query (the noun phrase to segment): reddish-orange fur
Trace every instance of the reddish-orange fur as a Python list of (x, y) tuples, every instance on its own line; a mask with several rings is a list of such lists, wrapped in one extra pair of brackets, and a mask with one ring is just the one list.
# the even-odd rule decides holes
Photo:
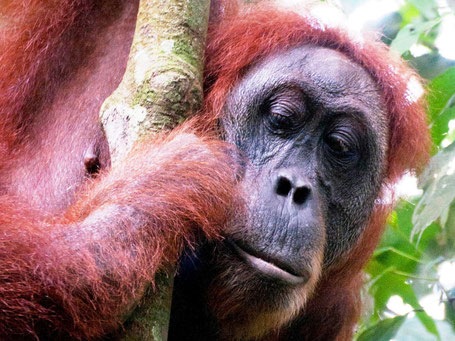
[[(196, 137), (189, 124), (169, 136), (142, 142), (117, 166), (101, 175), (94, 181), (83, 177), (83, 152), (90, 142), (84, 134), (96, 128), (99, 105), (120, 80), (134, 29), (135, 2), (79, 0), (3, 1), (0, 11), (0, 297), (0, 339), (6, 339), (50, 335), (54, 337), (92, 338), (101, 336), (119, 327), (153, 279), (155, 272), (175, 263), (184, 245), (192, 245), (201, 233), (210, 238), (217, 237), (232, 207), (235, 178), (233, 173), (231, 152), (219, 141), (210, 136)], [(118, 43), (117, 35), (124, 27), (128, 30), (121, 51), (116, 50), (109, 60), (109, 50), (98, 49), (96, 38), (100, 37), (108, 48)], [(61, 182), (68, 177), (79, 190), (68, 189), (61, 197), (52, 191), (52, 184)], [(97, 85), (87, 98), (77, 88), (92, 90), (86, 80), (94, 80)], [(99, 63), (109, 62), (91, 78)], [(48, 162), (56, 161), (60, 170), (56, 172)], [(111, 27), (118, 21), (120, 30)], [(66, 157), (74, 160), (65, 165)]]
[[(123, 162), (81, 191), (73, 204), (55, 216), (29, 206), (27, 197), (15, 197), (0, 185), (0, 338), (45, 331), (68, 332), (72, 337), (85, 338), (96, 337), (113, 330), (123, 322), (125, 314), (138, 300), (157, 269), (175, 261), (183, 245), (194, 243), (197, 225), (210, 237), (217, 236), (233, 205), (233, 178), (229, 169), (230, 160), (223, 145), (208, 138), (198, 139), (181, 131), (164, 140), (143, 142)], [(396, 58), (392, 58), (378, 42), (366, 41), (361, 46), (340, 29), (318, 28), (318, 23), (303, 19), (295, 14), (278, 12), (274, 9), (256, 9), (249, 13), (232, 5), (231, 14), (210, 31), (207, 51), (205, 111), (197, 124), (213, 128), (221, 114), (226, 96), (252, 63), (273, 52), (301, 44), (314, 44), (337, 49), (365, 68), (378, 83), (389, 113), (390, 138), (385, 186), (395, 182), (407, 169), (419, 169), (428, 159), (429, 140), (422, 104), (406, 101), (406, 88), (411, 72)], [(114, 19), (122, 1), (97, 4), (90, 0), (28, 0), (3, 2), (0, 14), (0, 176), (5, 177), (17, 158), (28, 150), (22, 141), (31, 118), (51, 103), (63, 79), (70, 78), (78, 71), (71, 63), (73, 50), (80, 51), (81, 58), (90, 55), (91, 50), (76, 39), (67, 43), (65, 37), (108, 26)], [(323, 275), (302, 316), (301, 336), (313, 340), (349, 340), (359, 315), (359, 292), (362, 281), (361, 270), (378, 242), (389, 207), (378, 204), (370, 223), (354, 249)], [(124, 207), (126, 203), (141, 219), (132, 219), (129, 214), (113, 214), (108, 223), (119, 225), (123, 233), (112, 235), (102, 225), (97, 233), (81, 223), (94, 212), (109, 213), (110, 208)], [(92, 250), (96, 246), (96, 255), (116, 270), (109, 274), (109, 284), (98, 272)], [(287, 331), (283, 329), (270, 339), (286, 339)], [(124, 247), (125, 241), (135, 246), (134, 255)], [(119, 77), (108, 80), (111, 87), (115, 87)], [(146, 216), (150, 226), (137, 225)], [(137, 186), (129, 186), (129, 181), (140, 181)], [(78, 230), (74, 235), (69, 236), (69, 231)]]
[[(154, 272), (176, 261), (184, 244), (192, 246), (200, 228), (210, 238), (217, 236), (233, 204), (231, 198), (234, 178), (226, 169), (231, 161), (222, 144), (201, 140), (190, 134), (183, 134), (176, 137), (139, 146), (131, 153), (122, 166), (114, 168), (80, 194), (78, 201), (61, 218), (47, 219), (21, 202), (6, 196), (1, 196), (0, 217), (1, 236), (0, 242), (0, 336), (39, 332), (46, 328), (66, 331), (73, 337), (91, 338), (112, 331), (124, 321), (125, 315), (141, 297), (147, 284), (152, 283)], [(93, 219), (98, 214), (105, 215), (105, 219), (92, 226), (86, 219), (91, 214)], [(128, 180), (141, 184), (132, 190), (128, 190)], [(99, 271), (100, 263), (110, 269), (105, 273)], [(120, 227), (111, 231), (111, 225)]]
[(2, 161), (4, 154), (14, 141), (18, 133), (19, 126), (26, 123), (29, 115), (33, 115), (39, 104), (33, 102), (40, 97), (39, 90), (52, 91), (53, 83), (51, 69), (57, 64), (62, 63), (61, 59), (67, 54), (69, 46), (62, 46), (61, 37), (70, 29), (73, 22), (79, 20), (84, 20), (93, 6), (89, 1), (76, 1), (70, 0), (60, 1), (54, 0), (46, 1), (30, 0), (28, 1), (8, 1), (2, 2), (1, 14), (2, 22), (0, 45), (0, 69), (1, 73), (0, 86), (0, 114), (2, 118), (1, 133), (1, 141)]

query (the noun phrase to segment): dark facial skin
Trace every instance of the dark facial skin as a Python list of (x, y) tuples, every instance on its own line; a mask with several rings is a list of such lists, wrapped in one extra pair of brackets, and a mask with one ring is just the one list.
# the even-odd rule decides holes
[[(270, 56), (253, 66), (228, 97), (224, 116), (221, 123), (227, 141), (237, 146), (247, 161), (241, 185), (247, 207), (247, 217), (233, 217), (233, 223), (226, 228), (226, 240), (222, 245), (208, 246), (201, 252), (202, 256), (190, 271), (184, 264), (175, 289), (199, 291), (203, 294), (190, 293), (192, 299), (209, 301), (210, 308), (201, 308), (201, 316), (210, 310), (215, 332), (223, 339), (246, 339), (258, 336), (269, 328), (266, 321), (276, 319), (285, 323), (301, 310), (316, 285), (321, 272), (336, 263), (337, 258), (352, 247), (362, 232), (374, 205), (383, 177), (388, 135), (384, 109), (376, 84), (362, 68), (337, 51), (320, 47), (306, 45)], [(171, 324), (171, 340), (173, 336), (173, 325), (185, 330), (174, 309)], [(211, 276), (204, 284), (196, 274), (198, 267)], [(175, 302), (173, 307), (186, 305), (196, 307), (196, 302)], [(217, 311), (231, 312), (220, 317)], [(200, 313), (192, 313), (196, 322)], [(191, 311), (185, 311), (186, 319)], [(227, 324), (230, 330), (222, 330)]]

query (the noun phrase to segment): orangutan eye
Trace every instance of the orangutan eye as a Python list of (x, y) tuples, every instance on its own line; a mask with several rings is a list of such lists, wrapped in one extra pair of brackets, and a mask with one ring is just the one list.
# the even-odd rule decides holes
[(276, 93), (265, 102), (262, 111), (265, 117), (265, 120), (268, 130), (275, 134), (284, 135), (297, 132), (301, 129), (304, 122), (305, 106), (303, 95), (301, 91), (297, 90), (287, 89), (287, 92), (281, 91)]
[(326, 138), (326, 142), (330, 149), (335, 153), (341, 155), (341, 154), (345, 154), (350, 152), (350, 147), (346, 141), (340, 136), (336, 134), (331, 134)]
[(347, 165), (351, 162), (356, 160), (359, 154), (358, 142), (356, 137), (351, 130), (346, 127), (334, 129), (324, 137), (324, 142), (325, 146), (328, 153), (331, 159), (339, 164)]
[(288, 129), (292, 128), (293, 123), (292, 120), (292, 114), (280, 112), (276, 110), (272, 111), (272, 109), (269, 114), (269, 121), (272, 126), (277, 129)]

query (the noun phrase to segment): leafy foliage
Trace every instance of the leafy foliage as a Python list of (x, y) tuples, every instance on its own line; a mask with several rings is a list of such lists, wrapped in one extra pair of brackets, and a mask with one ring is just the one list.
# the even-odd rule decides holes
[(383, 341), (387, 341), (394, 337), (406, 319), (406, 315), (400, 315), (395, 317), (382, 320), (377, 323), (373, 326), (366, 330), (358, 336), (357, 341), (367, 341), (372, 340)]

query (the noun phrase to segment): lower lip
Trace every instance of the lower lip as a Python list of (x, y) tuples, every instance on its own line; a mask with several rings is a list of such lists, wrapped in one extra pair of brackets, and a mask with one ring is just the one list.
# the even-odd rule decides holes
[(272, 263), (268, 262), (263, 259), (256, 257), (245, 251), (234, 243), (231, 242), (229, 243), (243, 260), (253, 268), (257, 270), (261, 273), (275, 279), (278, 279), (287, 283), (295, 285), (306, 283), (306, 279), (304, 277), (296, 276), (284, 270)]

